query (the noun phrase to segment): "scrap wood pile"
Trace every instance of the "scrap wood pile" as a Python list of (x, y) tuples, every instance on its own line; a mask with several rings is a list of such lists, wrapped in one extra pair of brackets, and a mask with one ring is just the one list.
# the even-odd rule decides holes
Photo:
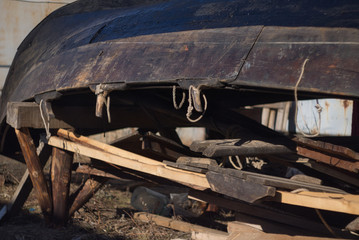
[[(243, 227), (223, 237), (227, 239), (278, 239), (294, 236), (355, 238), (359, 231), (358, 139), (354, 137), (336, 138), (319, 137), (313, 138), (289, 137), (276, 132), (241, 114), (243, 108), (279, 102), (295, 100), (295, 110), (286, 105), (282, 120), (289, 118), (291, 109), (298, 115), (298, 101), (331, 98), (343, 99), (343, 116), (349, 117), (352, 108), (352, 126), (358, 127), (359, 72), (358, 15), (359, 4), (352, 1), (335, 1), (329, 4), (319, 1), (280, 1), (170, 0), (79, 0), (57, 10), (41, 22), (22, 42), (11, 65), (0, 99), (0, 152), (9, 156), (21, 150), (28, 169), (22, 178), (10, 204), (0, 210), (0, 220), (17, 213), (33, 187), (36, 191), (40, 207), (46, 219), (56, 225), (63, 225), (109, 178), (140, 179), (155, 183), (185, 187), (189, 198), (210, 204), (208, 209), (224, 208), (235, 211), (237, 222), (257, 227), (260, 232)], [(138, 132), (108, 145), (85, 137), (90, 134), (136, 126)], [(195, 142), (188, 148), (183, 145), (176, 132), (177, 127), (203, 127), (209, 132), (206, 140)], [(69, 192), (73, 170), (92, 176), (75, 192)], [(157, 210), (146, 209), (147, 202), (139, 201), (138, 208), (165, 215), (178, 214), (178, 209), (161, 208)], [(168, 198), (153, 191), (143, 190), (143, 195), (166, 202)], [(77, 165), (73, 158), (80, 155), (93, 159), (89, 165)], [(43, 167), (51, 155), (51, 177), (44, 176)], [(320, 131), (322, 107), (317, 103), (318, 123), (316, 134), (327, 134)], [(280, 114), (269, 110), (268, 126), (272, 125)], [(287, 126), (278, 120), (276, 126)], [(353, 109), (347, 100), (354, 100)]]
[[(189, 197), (218, 207), (236, 211), (236, 221), (240, 223), (240, 236), (238, 232), (222, 235), (223, 239), (242, 239), (253, 230), (247, 225), (256, 227), (256, 238), (271, 237), (286, 237), (290, 235), (324, 237), (354, 238), (359, 230), (359, 203), (357, 170), (359, 154), (351, 148), (335, 144), (335, 139), (330, 143), (324, 139), (310, 139), (297, 137), (284, 143), (281, 138), (229, 139), (196, 141), (188, 148), (173, 141), (149, 132), (135, 133), (117, 140), (110, 144), (99, 142), (60, 128), (55, 135), (51, 136), (38, 158), (30, 133), (26, 127), (15, 130), (19, 140), (28, 168), (21, 182), (23, 188), (31, 177), (42, 210), (46, 218), (58, 224), (64, 224), (101, 186), (107, 179), (140, 179), (159, 184), (167, 184), (185, 187)], [(69, 197), (69, 187), (72, 167), (77, 172), (92, 176), (74, 193)], [(50, 191), (42, 172), (41, 154), (48, 156), (52, 146), (51, 187)], [(73, 164), (72, 154), (86, 156), (94, 160), (90, 165)], [(13, 203), (19, 205), (24, 196), (13, 196)], [(206, 239), (209, 235), (197, 234), (192, 233), (194, 239)], [(146, 209), (150, 212), (160, 214), (162, 212)], [(11, 212), (11, 204), (5, 212)], [(292, 149), (295, 142), (296, 148)]]

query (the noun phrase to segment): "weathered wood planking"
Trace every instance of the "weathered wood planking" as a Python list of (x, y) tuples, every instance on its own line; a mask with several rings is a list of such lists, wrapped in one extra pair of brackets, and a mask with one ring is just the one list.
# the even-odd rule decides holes
[(293, 90), (298, 80), (302, 65), (305, 59), (310, 59), (305, 67), (303, 78), (299, 86), (299, 91), (306, 91), (314, 94), (323, 93), (328, 93), (340, 95), (348, 97), (357, 95), (359, 86), (359, 77), (357, 52), (359, 51), (359, 30), (352, 28), (323, 28), (301, 27), (294, 28), (288, 27), (276, 27), (268, 26), (263, 28), (263, 30), (256, 43), (250, 53), (237, 79), (230, 83), (236, 85), (271, 88), (275, 88)]
[(271, 197), (275, 196), (276, 190), (274, 187), (266, 186), (251, 181), (247, 181), (243, 179), (215, 172), (207, 172), (206, 176), (209, 183), (212, 191), (216, 192), (247, 202), (252, 203), (265, 197)]
[(232, 169), (228, 169), (210, 166), (209, 170), (243, 179), (256, 183), (275, 187), (283, 189), (294, 190), (302, 188), (305, 188), (311, 191), (339, 193), (345, 194), (346, 192), (340, 189), (332, 187), (300, 181), (279, 177), (268, 175), (256, 173), (240, 170)]
[(312, 139), (301, 137), (297, 137), (292, 140), (296, 141), (299, 145), (304, 145), (304, 146), (312, 148), (317, 149), (323, 152), (330, 153), (335, 155), (339, 155), (346, 158), (351, 158), (351, 159), (359, 161), (359, 153), (347, 147), (342, 146), (330, 143)]
[[(51, 137), (49, 140), (49, 145), (97, 159), (137, 171), (176, 181), (186, 185), (194, 187), (202, 190), (210, 188), (210, 186), (204, 174), (194, 173), (164, 166), (163, 163), (134, 154), (131, 159), (126, 155), (121, 156), (123, 150), (114, 148), (112, 146), (92, 140), (82, 136), (77, 136), (72, 133), (65, 130), (60, 130), (61, 134), (65, 136), (86, 144), (92, 147), (86, 147), (78, 143), (73, 142), (56, 137)], [(343, 194), (336, 194), (334, 199), (329, 197), (333, 195), (314, 195), (319, 193), (311, 192), (307, 193), (313, 195), (307, 196), (300, 194), (295, 194), (296, 198), (292, 201), (290, 200), (294, 194), (283, 191), (277, 191), (277, 197), (273, 200), (289, 204), (300, 206), (316, 208), (320, 209), (347, 213), (351, 214), (355, 214), (357, 208), (359, 212), (359, 202), (356, 200), (359, 196), (359, 195)], [(346, 198), (346, 205), (335, 201), (339, 198)], [(337, 209), (333, 208), (331, 204), (333, 202), (341, 207)], [(320, 204), (316, 203), (316, 199), (320, 200)], [(283, 198), (278, 197), (279, 193)], [(310, 196), (310, 201), (307, 200)]]
[[(258, 0), (254, 2), (230, 1), (167, 1), (144, 6), (142, 1), (106, 4), (96, 0), (89, 8), (84, 0), (60, 9), (40, 23), (26, 38), (18, 49), (4, 88), (0, 109), (0, 117), (2, 121), (5, 115), (3, 111), (8, 101), (21, 101), (32, 98), (37, 94), (58, 89), (66, 90), (84, 88), (93, 83), (127, 82), (131, 84), (166, 84), (172, 80), (196, 81), (195, 85), (202, 84), (204, 80), (211, 80), (216, 84), (226, 80), (234, 85), (288, 89), (292, 90), (294, 85), (296, 69), (305, 58), (312, 57), (314, 67), (305, 76), (304, 90), (333, 94), (339, 93), (344, 96), (358, 97), (357, 68), (359, 62), (356, 58), (358, 33), (356, 28), (358, 19), (357, 14), (341, 14), (350, 13), (359, 7), (352, 1), (336, 2), (329, 5), (321, 2), (301, 2), (297, 5), (277, 0), (271, 4), (264, 0)], [(228, 33), (229, 29), (234, 29), (234, 35)], [(125, 9), (121, 6), (132, 6)]]
[(206, 140), (192, 143), (191, 150), (196, 151), (202, 152), (205, 156), (210, 157), (235, 156), (254, 156), (276, 154), (283, 154), (294, 153), (288, 146), (288, 142), (284, 142), (283, 139), (257, 139), (255, 135), (253, 138), (243, 139), (235, 139), (213, 140)]
[(339, 157), (331, 155), (321, 152), (321, 151), (309, 148), (300, 146), (297, 147), (297, 152), (298, 154), (315, 160), (319, 162), (327, 164), (334, 167), (346, 170), (351, 172), (358, 173), (359, 169), (359, 161), (347, 159), (342, 157)]
[(176, 162), (176, 163), (194, 167), (199, 168), (208, 169), (209, 166), (218, 166), (218, 164), (216, 160), (208, 158), (204, 158), (188, 157), (179, 157)]
[[(41, 117), (39, 105), (34, 102), (9, 102), (7, 106), (7, 116), (6, 120), (9, 125), (16, 129), (19, 129), (23, 127), (36, 128), (45, 128), (44, 123)], [(50, 123), (49, 128), (72, 128), (71, 126), (60, 120), (52, 118), (49, 123)]]
[(165, 163), (166, 165), (171, 167), (185, 170), (198, 173), (206, 173), (207, 171), (206, 169), (195, 167), (184, 164), (177, 163), (169, 161), (163, 161), (164, 165)]
[[(38, 65), (19, 81), (15, 91), (11, 93), (13, 101), (22, 101), (42, 92), (57, 90), (67, 90), (87, 87), (91, 84), (118, 82), (134, 83), (163, 82), (175, 82), (185, 76), (194, 79), (229, 79), (234, 80), (244, 62), (245, 58), (263, 26), (242, 27), (192, 30), (157, 34), (143, 35), (110, 41), (102, 41), (92, 44), (74, 47), (67, 50), (65, 54), (55, 55)], [(178, 62), (181, 62), (181, 68), (178, 68)], [(35, 78), (38, 84), (33, 84)], [(87, 77), (89, 73), (93, 77)]]
[[(98, 143), (99, 146), (96, 148), (88, 147), (66, 140), (56, 137), (50, 137), (48, 144), (66, 150), (90, 157), (94, 158), (113, 164), (138, 171), (161, 177), (165, 178), (182, 183), (188, 184), (192, 185), (201, 189), (206, 189), (210, 187), (204, 175), (202, 174), (191, 173), (191, 172), (173, 168), (167, 166), (163, 163), (150, 159), (141, 156), (136, 154), (131, 153), (127, 154), (120, 149), (114, 152), (110, 151), (102, 150), (104, 149), (98, 150), (102, 143)], [(110, 149), (113, 147), (107, 144), (106, 148)], [(83, 139), (85, 137), (80, 137)]]

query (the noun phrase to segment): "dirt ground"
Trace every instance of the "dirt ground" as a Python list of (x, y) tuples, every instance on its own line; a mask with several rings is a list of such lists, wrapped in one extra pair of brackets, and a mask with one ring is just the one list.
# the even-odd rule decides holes
[[(42, 217), (41, 212), (33, 191), (23, 207), (21, 213), (17, 216), (6, 221), (0, 225), (0, 239), (5, 240), (25, 240), (36, 239), (40, 240), (57, 239), (86, 240), (99, 239), (148, 240), (161, 239), (165, 240), (178, 239), (190, 239), (190, 234), (176, 231), (158, 226), (151, 223), (146, 223), (138, 222), (133, 219), (133, 215), (135, 211), (130, 204), (131, 192), (121, 191), (110, 185), (104, 185), (85, 206), (78, 211), (65, 227), (57, 228), (48, 225)], [(1, 187), (0, 200), (1, 206), (9, 201), (17, 186), (9, 182)]]
[[(58, 239), (81, 240), (99, 239), (148, 240), (154, 240), (191, 239), (191, 234), (177, 231), (158, 226), (152, 223), (148, 223), (138, 222), (134, 220), (133, 216), (136, 211), (130, 204), (133, 187), (124, 186), (114, 180), (112, 180), (105, 185), (78, 211), (74, 215), (70, 220), (65, 227), (57, 228), (51, 226), (44, 220), (33, 189), (31, 193), (18, 216), (6, 220), (0, 223), (0, 240), (13, 240), (42, 239), (47, 240)], [(0, 156), (0, 208), (9, 202), (14, 193), (19, 182), (26, 168), (25, 164), (3, 156)], [(226, 221), (231, 220), (234, 216), (228, 211), (217, 214), (206, 212), (201, 217), (184, 217), (177, 213), (176, 219), (182, 220), (208, 227), (226, 231)], [(76, 190), (84, 180), (80, 177), (73, 176), (71, 186), (70, 192), (75, 192)], [(44, 172), (48, 177), (49, 173), (49, 166), (45, 167)], [(172, 187), (167, 187), (167, 189), (172, 189)]]

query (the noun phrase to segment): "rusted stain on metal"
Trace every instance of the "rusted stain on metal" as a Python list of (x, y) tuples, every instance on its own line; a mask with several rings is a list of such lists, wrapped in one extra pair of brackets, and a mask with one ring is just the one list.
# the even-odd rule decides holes
[[(325, 101), (325, 108), (326, 112), (329, 112), (329, 109), (330, 105), (328, 101)], [(329, 114), (325, 115), (327, 116), (326, 119), (328, 122), (329, 120)]]
[(341, 103), (344, 109), (344, 115), (347, 115), (347, 111), (348, 107), (352, 105), (352, 104), (353, 103), (348, 100), (341, 100)]

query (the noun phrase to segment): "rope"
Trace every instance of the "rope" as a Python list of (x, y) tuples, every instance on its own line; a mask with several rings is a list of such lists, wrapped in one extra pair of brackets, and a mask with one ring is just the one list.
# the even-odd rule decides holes
[(296, 189), (292, 191), (291, 192), (291, 193), (295, 193), (295, 194), (305, 191), (310, 191), (308, 189), (304, 188), (299, 188), (297, 189)]
[(236, 165), (233, 161), (232, 156), (228, 156), (228, 158), (233, 167), (238, 170), (242, 170), (243, 168), (243, 166), (240, 160), (239, 156), (235, 156), (236, 159), (239, 166)]
[[(196, 89), (193, 85), (191, 85), (189, 89), (188, 103), (189, 103), (187, 110), (187, 112), (186, 116), (188, 120), (189, 121), (193, 123), (198, 122), (204, 115), (207, 109), (207, 99), (205, 95), (203, 93), (204, 105), (204, 110), (202, 114), (196, 119), (192, 119), (190, 118), (192, 114), (194, 107), (193, 108), (192, 98), (193, 94), (192, 93), (192, 89)], [(200, 89), (198, 88), (197, 88), (198, 91)]]
[(182, 108), (183, 104), (184, 104), (186, 95), (185, 92), (182, 92), (182, 99), (179, 105), (177, 105), (176, 98), (176, 87), (174, 84), (172, 94), (173, 98), (173, 102), (174, 108), (178, 110)]
[(40, 110), (40, 114), (45, 128), (46, 134), (46, 139), (48, 140), (51, 136), (50, 129), (49, 131), (50, 125), (50, 120), (47, 112), (47, 123), (44, 117), (42, 106), (43, 101), (44, 102), (42, 98), (39, 105)]
[(318, 209), (315, 209), (316, 212), (318, 216), (322, 222), (323, 224), (328, 230), (335, 238), (339, 238), (335, 233), (333, 230), (328, 224), (325, 220), (322, 215)]
[(108, 123), (111, 123), (110, 107), (110, 96), (108, 95), (107, 97), (106, 106), (108, 121)]
[(299, 126), (297, 121), (298, 111), (299, 110), (301, 114), (300, 114), (303, 121), (307, 127), (308, 127), (307, 123), (303, 115), (298, 103), (298, 97), (297, 90), (298, 92), (298, 87), (302, 79), (304, 73), (305, 67), (309, 60), (308, 58), (304, 60), (304, 61), (301, 68), (301, 72), (297, 82), (294, 89), (295, 105), (295, 115), (294, 119), (296, 127), (300, 132), (303, 136), (308, 137), (315, 137), (319, 135), (320, 134), (321, 122), (321, 116), (322, 108), (317, 99), (317, 103), (315, 107), (317, 109), (319, 120), (319, 122), (317, 126), (317, 130), (315, 134), (306, 134)]

